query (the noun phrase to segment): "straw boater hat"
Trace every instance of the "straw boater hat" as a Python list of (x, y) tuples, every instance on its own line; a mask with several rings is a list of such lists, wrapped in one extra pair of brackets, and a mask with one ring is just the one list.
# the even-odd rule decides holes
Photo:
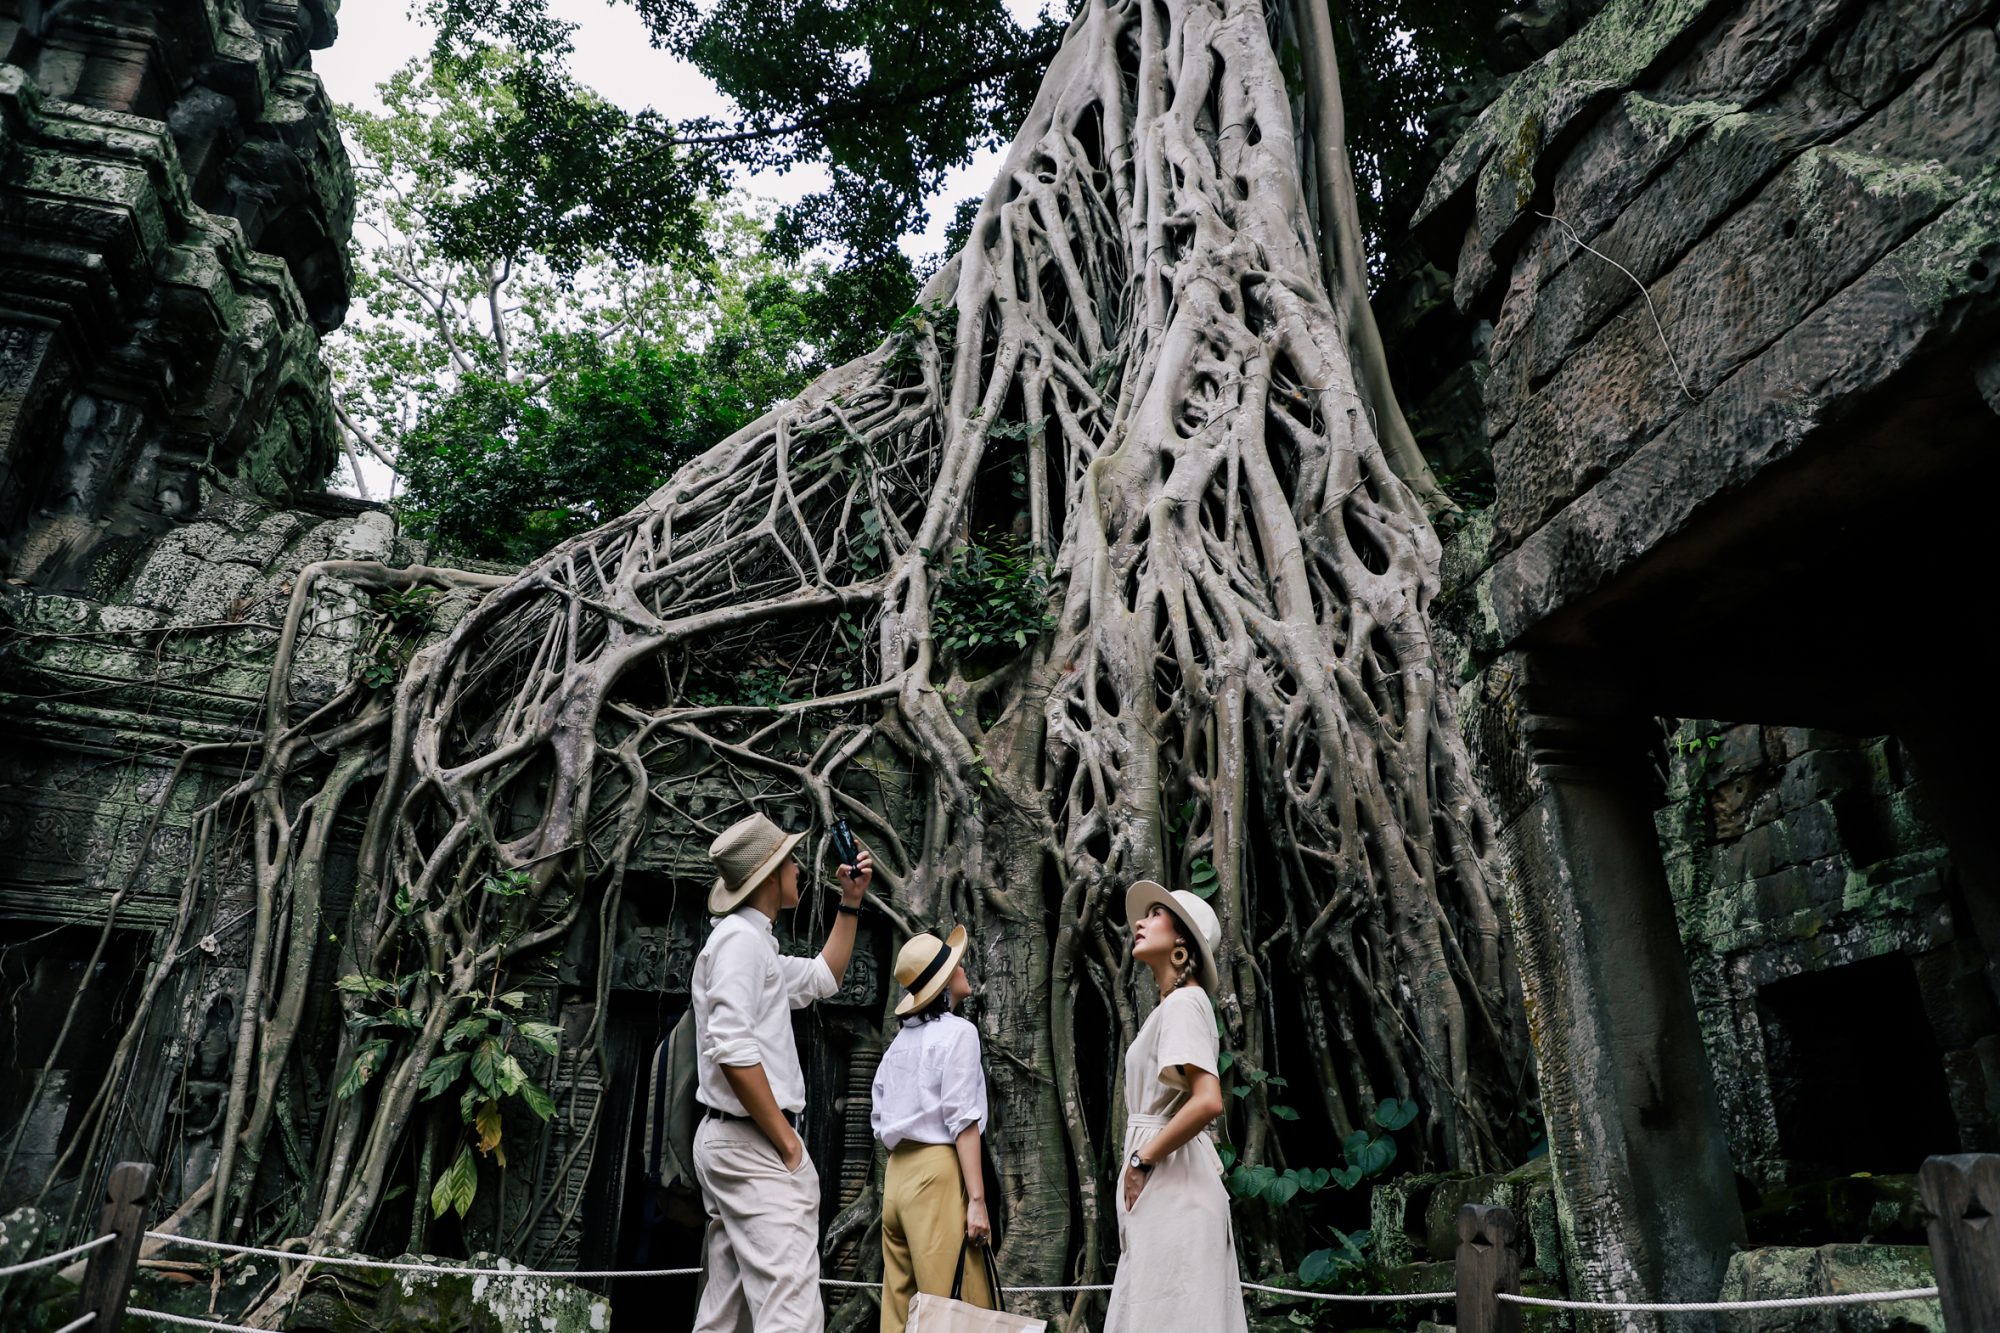
[(894, 969), (895, 978), (908, 992), (893, 1011), (900, 1017), (918, 1012), (930, 1004), (948, 981), (965, 951), (968, 935), (963, 925), (953, 927), (945, 941), (927, 933), (915, 935), (903, 945), (897, 956)]
[(733, 824), (712, 842), (707, 853), (719, 872), (707, 901), (710, 914), (721, 916), (734, 911), (761, 883), (782, 865), (805, 833), (787, 833), (763, 814), (757, 812)]
[(1221, 933), (1218, 919), (1213, 909), (1202, 899), (1187, 891), (1169, 891), (1156, 882), (1141, 879), (1128, 889), (1126, 901), (1128, 925), (1135, 926), (1156, 905), (1163, 906), (1175, 916), (1198, 957), (1201, 983), (1211, 997), (1217, 997), (1219, 989), (1219, 970), (1215, 961), (1215, 950), (1219, 946)]

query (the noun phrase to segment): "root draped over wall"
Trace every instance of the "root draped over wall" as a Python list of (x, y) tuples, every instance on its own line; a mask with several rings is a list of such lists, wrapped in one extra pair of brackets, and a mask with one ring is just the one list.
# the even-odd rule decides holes
[[(496, 583), (448, 633), (414, 654), (391, 700), (358, 687), (302, 719), (289, 709), (281, 651), (260, 767), (232, 796), (250, 807), (260, 910), (207, 1223), (212, 1235), (243, 1235), (242, 1202), (264, 1159), (318, 938), (320, 878), (335, 818), (365, 812), (356, 912), (340, 948), (368, 976), (409, 976), (408, 1021), (358, 1094), (333, 1102), (306, 1189), (311, 1246), (361, 1243), (424, 1120), (420, 1080), (453, 1024), (487, 1002), (498, 979), (559, 947), (581, 921), (614, 922), (628, 854), (684, 783), (726, 772), (790, 793), (824, 822), (845, 815), (877, 853), (881, 903), (899, 923), (969, 922), (1002, 1169), (1003, 1269), (1023, 1284), (1095, 1279), (1107, 1270), (1119, 1115), (1098, 1113), (1112, 1071), (1081, 1068), (1077, 1052), (1122, 1050), (1149, 1004), (1123, 953), (1121, 892), (1137, 876), (1209, 885), (1222, 923), (1224, 1041), (1247, 1069), (1289, 1064), (1294, 1101), (1338, 1142), (1390, 1095), (1415, 1099), (1428, 1160), (1472, 1167), (1496, 1162), (1523, 1083), (1524, 1032), (1513, 1016), (1488, 835), (1426, 618), (1440, 552), (1424, 504), (1436, 492), (1389, 393), (1368, 309), (1324, 11), (1256, 0), (1088, 0), (958, 254), (886, 342), (687, 466), (644, 505)], [(933, 627), (957, 556), (1013, 536), (1048, 572), (1050, 627), (1018, 650), (944, 652)], [(857, 758), (887, 746), (917, 773), (924, 814), (914, 843), (858, 798)], [(788, 703), (715, 702), (699, 683), (746, 661), (783, 675)], [(1260, 1087), (1238, 1118), (1240, 1161), (1284, 1164)], [(357, 581), (452, 584), (445, 571), (350, 572)], [(1308, 86), (1288, 88), (1279, 53), (1304, 52)], [(258, 1317), (275, 1321), (302, 1277), (271, 1292)], [(359, 1039), (349, 1033), (332, 1075), (351, 1067)], [(288, 636), (311, 598), (301, 579)]]

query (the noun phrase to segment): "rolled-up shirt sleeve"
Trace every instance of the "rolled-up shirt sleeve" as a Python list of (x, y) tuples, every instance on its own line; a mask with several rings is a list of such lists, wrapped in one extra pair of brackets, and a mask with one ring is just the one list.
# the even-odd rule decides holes
[(957, 1026), (956, 1038), (946, 1053), (940, 1069), (939, 1106), (948, 1133), (954, 1139), (967, 1128), (976, 1125), (984, 1134), (988, 1116), (987, 1092), (981, 1057), (981, 1050), (977, 1029), (969, 1023)]
[(830, 997), (838, 991), (839, 983), (826, 963), (819, 955), (808, 958), (780, 956), (776, 960), (783, 988), (792, 1009), (804, 1008), (817, 1000)]
[(1158, 1020), (1160, 1027), (1156, 1048), (1159, 1080), (1170, 1087), (1184, 1090), (1191, 1085), (1182, 1069), (1194, 1069), (1214, 1075), (1218, 1073), (1219, 1039), (1213, 1007), (1205, 993), (1197, 988), (1187, 988), (1175, 992), (1162, 1001)]
[(718, 1065), (738, 1068), (762, 1064), (765, 1058), (756, 1034), (755, 1023), (759, 976), (770, 961), (767, 947), (745, 933), (721, 940), (711, 961), (707, 996), (706, 1039), (702, 1054)]

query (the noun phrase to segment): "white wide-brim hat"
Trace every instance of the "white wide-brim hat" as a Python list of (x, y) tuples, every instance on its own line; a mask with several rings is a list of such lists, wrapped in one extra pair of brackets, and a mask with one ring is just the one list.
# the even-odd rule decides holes
[(963, 924), (954, 927), (943, 941), (928, 933), (916, 934), (899, 949), (894, 968), (895, 979), (909, 992), (898, 1002), (894, 1012), (899, 1018), (917, 1012), (930, 1004), (952, 976), (966, 949), (967, 933)]
[(756, 812), (732, 825), (712, 842), (707, 853), (719, 872), (708, 899), (708, 912), (720, 916), (732, 912), (784, 862), (805, 833), (787, 833), (765, 815)]
[(1135, 926), (1155, 906), (1163, 906), (1176, 917), (1196, 951), (1202, 985), (1212, 998), (1219, 994), (1219, 969), (1214, 957), (1221, 937), (1219, 918), (1205, 901), (1188, 891), (1170, 891), (1154, 881), (1140, 880), (1131, 885), (1126, 896), (1127, 926)]

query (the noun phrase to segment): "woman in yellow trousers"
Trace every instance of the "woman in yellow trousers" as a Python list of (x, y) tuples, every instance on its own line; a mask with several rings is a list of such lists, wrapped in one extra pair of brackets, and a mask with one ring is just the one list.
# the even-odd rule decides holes
[[(874, 1134), (890, 1152), (885, 1176), (882, 1226), (884, 1270), (880, 1322), (882, 1333), (904, 1333), (911, 1299), (918, 1291), (948, 1297), (965, 1243), (985, 1244), (990, 1237), (981, 1160), (981, 1137), (988, 1115), (978, 1029), (951, 1011), (971, 990), (961, 963), (967, 934), (960, 925), (943, 942), (928, 934), (915, 935), (898, 953), (894, 976), (907, 992), (895, 1010), (902, 1024), (879, 1066), (872, 1085)], [(986, 1308), (993, 1307), (984, 1262), (966, 1262), (959, 1299)]]

